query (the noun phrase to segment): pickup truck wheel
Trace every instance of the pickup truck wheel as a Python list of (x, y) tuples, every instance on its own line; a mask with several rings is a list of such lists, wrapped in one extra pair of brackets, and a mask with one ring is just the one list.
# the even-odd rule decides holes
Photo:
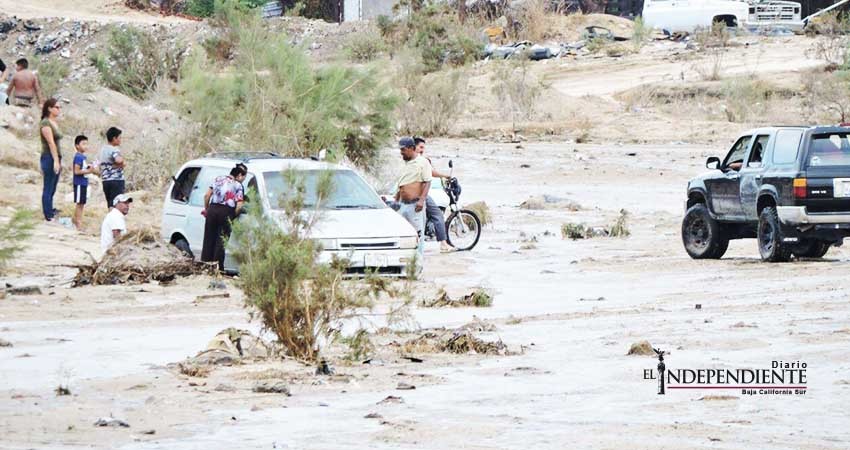
[(682, 223), (682, 239), (686, 252), (694, 259), (719, 259), (724, 255), (728, 247), (729, 240), (721, 225), (711, 217), (708, 210), (704, 204), (697, 204), (688, 209)]
[(822, 258), (828, 251), (832, 243), (811, 239), (806, 239), (792, 247), (792, 253), (799, 258), (805, 257), (806, 258)]
[(767, 207), (762, 210), (759, 219), (757, 237), (760, 255), (762, 260), (768, 262), (785, 262), (789, 261), (792, 253), (791, 247), (783, 242), (783, 236), (778, 215), (775, 208), (771, 207)]

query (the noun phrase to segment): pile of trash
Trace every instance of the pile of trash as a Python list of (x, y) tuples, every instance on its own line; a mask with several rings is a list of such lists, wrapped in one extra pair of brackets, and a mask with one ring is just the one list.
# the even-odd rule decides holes
[[(580, 39), (574, 42), (542, 45), (526, 41), (522, 41), (505, 44), (489, 43), (485, 46), (483, 53), (485, 59), (501, 59), (524, 58), (534, 61), (587, 54), (591, 52), (586, 48), (589, 42), (596, 40), (611, 42), (627, 41), (629, 38), (614, 34), (610, 29), (599, 26), (586, 26)], [(484, 32), (490, 37), (490, 31)]]
[(58, 29), (47, 30), (44, 23), (31, 20), (21, 20), (16, 17), (2, 16), (0, 20), (0, 40), (13, 33), (19, 33), (15, 41), (15, 45), (12, 49), (12, 53), (16, 54), (29, 53), (30, 49), (37, 55), (59, 51), (59, 55), (64, 58), (70, 58), (71, 54), (70, 48), (79, 41), (85, 40), (99, 31), (102, 27), (95, 22), (70, 21), (62, 22)]
[(105, 254), (100, 261), (94, 261), (89, 265), (77, 265), (78, 273), (73, 281), (73, 286), (134, 283), (143, 283), (151, 281), (168, 282), (179, 276), (187, 276), (195, 274), (210, 273), (216, 269), (210, 265), (198, 263), (175, 247), (162, 241), (157, 234), (150, 230), (140, 230), (131, 232), (119, 238)]

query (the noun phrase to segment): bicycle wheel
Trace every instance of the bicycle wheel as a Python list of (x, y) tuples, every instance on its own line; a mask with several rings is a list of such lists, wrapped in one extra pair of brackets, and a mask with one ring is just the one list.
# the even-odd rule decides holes
[(472, 250), (479, 241), (481, 232), (481, 225), (480, 220), (474, 212), (464, 209), (451, 214), (446, 223), (448, 240), (449, 244), (462, 251)]

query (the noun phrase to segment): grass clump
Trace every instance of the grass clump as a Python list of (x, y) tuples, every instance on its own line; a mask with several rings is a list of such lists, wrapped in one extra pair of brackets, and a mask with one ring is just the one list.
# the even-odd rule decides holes
[(631, 41), (635, 52), (639, 52), (643, 47), (651, 38), (653, 31), (652, 27), (646, 25), (642, 17), (637, 17), (634, 21)]
[(475, 213), (478, 217), (482, 226), (492, 223), (493, 219), (491, 211), (489, 207), (485, 201), (479, 201), (464, 205), (464, 209), (468, 209)]
[(26, 248), (26, 242), (31, 236), (36, 223), (36, 217), (33, 211), (20, 209), (16, 211), (7, 222), (0, 224), (0, 274), (5, 273), (4, 269), (11, 260)]
[(54, 97), (61, 86), (62, 80), (68, 76), (70, 72), (69, 66), (59, 59), (53, 59), (41, 63), (37, 63), (36, 67), (39, 84), (44, 98)]
[(587, 232), (587, 228), (584, 224), (580, 223), (577, 224), (569, 222), (562, 224), (561, 229), (561, 234), (564, 239), (578, 240), (579, 239), (585, 239), (588, 237)]
[(850, 114), (850, 72), (844, 71), (826, 72), (814, 71), (803, 75), (802, 79), (803, 85), (801, 106), (805, 115), (815, 122), (831, 122), (846, 123)]
[(386, 45), (380, 35), (373, 32), (360, 33), (355, 34), (344, 47), (344, 51), (350, 61), (362, 63), (372, 61), (376, 59), (387, 50)]
[(370, 335), (366, 329), (360, 328), (353, 335), (346, 337), (341, 337), (339, 341), (348, 347), (348, 351), (344, 358), (347, 360), (353, 362), (359, 362), (368, 359), (375, 351), (375, 346), (371, 340)]
[(623, 209), (619, 211), (619, 215), (613, 224), (610, 226), (608, 236), (613, 237), (628, 237), (631, 233), (628, 226), (628, 218), (629, 214), (627, 210)]
[(173, 45), (166, 41), (165, 37), (158, 37), (149, 31), (130, 26), (122, 28), (113, 26), (106, 44), (106, 54), (99, 53), (92, 56), (92, 61), (99, 73), (104, 84), (111, 89), (137, 99), (143, 99), (156, 88), (161, 79), (177, 80), (186, 49), (185, 45), (179, 42)]
[(373, 69), (359, 69), (335, 65), (313, 68), (302, 47), (293, 46), (285, 35), (268, 30), (257, 15), (243, 11), (231, 5), (220, 12), (223, 21), (230, 30), (234, 42), (232, 64), (222, 71), (220, 66), (198, 55), (185, 65), (178, 87), (182, 112), (199, 125), (197, 147), (202, 150), (232, 147), (262, 149), (298, 157), (312, 156), (325, 149), (333, 160), (348, 158), (361, 167), (368, 169), (375, 166), (381, 146), (395, 133), (393, 116), (398, 100)]

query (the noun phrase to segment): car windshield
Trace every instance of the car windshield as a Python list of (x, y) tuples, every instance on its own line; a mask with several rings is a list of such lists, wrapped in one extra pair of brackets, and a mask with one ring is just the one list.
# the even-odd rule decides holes
[[(351, 170), (332, 170), (330, 174), (332, 186), (330, 196), (320, 205), (324, 209), (375, 209), (387, 207), (384, 203), (364, 181)], [(288, 197), (287, 193), (291, 192), (290, 181), (283, 172), (263, 172), (265, 186), (271, 209), (284, 209), (284, 205)], [(309, 208), (315, 208), (318, 201), (317, 185), (326, 172), (319, 170), (312, 170), (308, 171), (296, 171), (297, 176), (304, 184), (305, 190), (304, 207)]]
[(828, 166), (850, 166), (850, 142), (848, 138), (849, 133), (832, 133), (830, 134), (824, 134), (814, 135), (809, 149), (807, 161), (809, 167)]

